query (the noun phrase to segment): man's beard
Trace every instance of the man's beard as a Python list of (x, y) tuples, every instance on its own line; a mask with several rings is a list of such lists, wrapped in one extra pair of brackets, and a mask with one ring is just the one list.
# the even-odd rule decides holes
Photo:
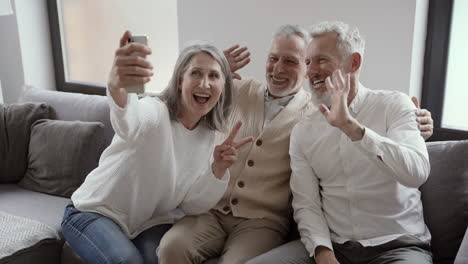
[(313, 86), (309, 80), (308, 83), (308, 87), (312, 96), (312, 101), (317, 107), (321, 104), (323, 104), (328, 107), (332, 106), (331, 105), (331, 101), (330, 94), (326, 90), (322, 93), (319, 94), (319, 92), (313, 88)]
[(268, 90), (269, 94), (278, 98), (286, 97), (287, 96), (291, 94), (294, 90), (293, 88), (289, 87), (285, 89), (279, 89), (269, 88), (272, 86), (268, 85)]

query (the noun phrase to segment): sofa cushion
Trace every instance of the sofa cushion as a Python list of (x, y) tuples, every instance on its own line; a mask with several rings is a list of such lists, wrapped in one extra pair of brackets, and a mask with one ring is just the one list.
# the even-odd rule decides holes
[(431, 173), (426, 183), (421, 186), (422, 199), (425, 221), (432, 235), (432, 245), (433, 255), (435, 263), (453, 263), (468, 224), (468, 141), (446, 141), (442, 142), (431, 142), (427, 143), (431, 167)]
[(29, 159), (28, 168), (23, 179), (19, 182), (19, 186), (31, 190), (64, 197), (70, 197), (73, 192), (82, 184), (88, 173), (97, 167), (100, 156), (104, 148), (103, 138), (104, 128), (104, 124), (97, 122), (67, 121), (57, 120), (47, 120), (43, 119), (35, 122), (31, 129), (31, 136), (29, 148)]
[(10, 259), (15, 253), (33, 248), (45, 241), (58, 241), (60, 238), (57, 231), (41, 222), (0, 211), (0, 260)]
[(26, 86), (18, 102), (46, 102), (53, 109), (51, 119), (56, 119), (61, 120), (72, 121), (76, 120), (94, 122), (100, 122), (104, 125), (105, 145), (109, 145), (113, 137), (114, 132), (110, 122), (110, 110), (106, 96), (92, 95), (87, 95), (83, 94), (44, 90)]
[(59, 239), (49, 239), (43, 240), (31, 247), (19, 251), (5, 258), (0, 260), (0, 263), (24, 263), (51, 264), (60, 263), (61, 249), (64, 241), (61, 232), (61, 221), (63, 217), (65, 206), (70, 203), (70, 199), (40, 193), (24, 189), (15, 184), (0, 184), (0, 211), (38, 221), (50, 227), (57, 232), (62, 237)]
[(66, 205), (71, 202), (68, 198), (59, 197), (50, 195), (28, 190), (18, 186), (17, 184), (0, 184), (0, 211), (41, 222), (56, 230), (61, 236), (61, 222)]
[(46, 104), (30, 103), (20, 104), (0, 105), (0, 183), (11, 183), (18, 182), (23, 176), (27, 167), (27, 157), (29, 142), (31, 125), (38, 119), (49, 118), (50, 114), (50, 109)]

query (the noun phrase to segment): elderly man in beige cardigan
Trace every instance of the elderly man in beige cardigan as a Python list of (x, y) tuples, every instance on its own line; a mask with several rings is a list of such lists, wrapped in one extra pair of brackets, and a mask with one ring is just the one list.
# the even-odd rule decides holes
[[(306, 49), (310, 40), (308, 32), (296, 25), (284, 25), (277, 30), (273, 37), (266, 64), (266, 84), (250, 78), (234, 82), (237, 101), (231, 115), (228, 129), (233, 126), (235, 120), (242, 120), (244, 124), (237, 136), (241, 138), (250, 136), (254, 137), (253, 143), (239, 150), (237, 162), (230, 168), (231, 177), (228, 189), (219, 203), (210, 211), (202, 215), (185, 217), (173, 226), (164, 236), (158, 249), (159, 263), (167, 264), (201, 263), (209, 258), (219, 257), (218, 264), (239, 264), (283, 244), (289, 229), (289, 222), (292, 211), (291, 204), (291, 191), (289, 185), (291, 170), (288, 152), (291, 130), (302, 118), (316, 110), (309, 93), (302, 89), (307, 67), (305, 61)], [(234, 72), (245, 66), (249, 61), (247, 49), (234, 46), (224, 52)]]

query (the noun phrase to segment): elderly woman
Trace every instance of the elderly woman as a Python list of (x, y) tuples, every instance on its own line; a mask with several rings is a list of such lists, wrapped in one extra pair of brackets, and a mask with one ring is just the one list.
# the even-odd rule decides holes
[(146, 54), (152, 53), (147, 46), (136, 43), (127, 44), (126, 40), (132, 35), (127, 31), (121, 39), (109, 78), (107, 94), (111, 111), (111, 122), (116, 134), (111, 144), (103, 153), (98, 167), (89, 174), (83, 184), (71, 197), (72, 203), (66, 208), (62, 225), (63, 235), (74, 250), (88, 263), (157, 263), (156, 249), (162, 236), (176, 220), (183, 216), (202, 213), (214, 206), (224, 193), (229, 181), (228, 169), (237, 158), (236, 149), (253, 140), (249, 137), (238, 141), (234, 140), (241, 123), (237, 124), (223, 143), (214, 147), (215, 131), (222, 128), (227, 117), (233, 99), (231, 70), (223, 53), (213, 46), (201, 43), (184, 48), (179, 57), (169, 84), (160, 97), (145, 97), (139, 100), (136, 95), (129, 95), (123, 87), (148, 82), (153, 74), (151, 65), (146, 59), (133, 55), (136, 51)]

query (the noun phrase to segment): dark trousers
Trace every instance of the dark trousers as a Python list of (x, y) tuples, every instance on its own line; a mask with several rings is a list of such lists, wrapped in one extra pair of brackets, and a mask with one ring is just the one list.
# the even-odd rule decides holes
[[(370, 247), (363, 247), (360, 243), (353, 241), (349, 241), (343, 244), (333, 243), (333, 250), (338, 261), (342, 264), (385, 264), (389, 263), (396, 264), (432, 264), (432, 256), (429, 243), (423, 242), (412, 236), (402, 236), (402, 237), (381, 245)], [(296, 240), (283, 245), (257, 257), (247, 262), (246, 264), (306, 264), (315, 263), (314, 259), (309, 257), (309, 253), (301, 242), (302, 241)]]

